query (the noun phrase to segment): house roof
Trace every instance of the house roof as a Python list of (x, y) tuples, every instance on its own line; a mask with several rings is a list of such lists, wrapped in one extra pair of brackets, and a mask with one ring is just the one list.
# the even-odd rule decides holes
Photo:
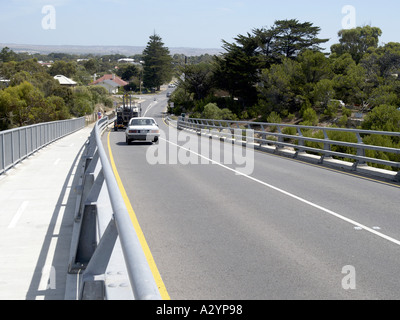
[(106, 80), (101, 82), (103, 83), (101, 84), (106, 84), (110, 86), (111, 87), (116, 88), (120, 86), (120, 85), (115, 82), (111, 80)]
[(119, 77), (115, 75), (111, 74), (107, 74), (102, 77), (91, 83), (90, 85), (96, 85), (107, 80), (110, 80), (114, 82), (118, 85), (121, 86), (125, 86), (129, 83), (123, 80)]
[(55, 78), (54, 79), (58, 80), (61, 85), (77, 85), (77, 82), (74, 81), (70, 79), (65, 76), (61, 75), (57, 75), (53, 77)]

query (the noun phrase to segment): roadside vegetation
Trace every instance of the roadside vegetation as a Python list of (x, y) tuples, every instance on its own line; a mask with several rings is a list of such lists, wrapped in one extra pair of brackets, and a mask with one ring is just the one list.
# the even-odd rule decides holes
[[(400, 43), (392, 42), (380, 45), (381, 29), (369, 25), (339, 32), (339, 43), (332, 45), (329, 53), (323, 45), (329, 40), (319, 38), (320, 28), (311, 23), (292, 20), (277, 20), (271, 27), (256, 28), (245, 34), (240, 34), (230, 42), (222, 40), (222, 54), (215, 56), (205, 55), (194, 57), (177, 54), (172, 56), (159, 35), (151, 34), (146, 48), (142, 54), (129, 57), (118, 54), (100, 56), (53, 53), (49, 55), (18, 53), (4, 47), (0, 53), (0, 80), (9, 80), (9, 82), (0, 82), (0, 130), (42, 122), (82, 116), (101, 109), (112, 108), (117, 98), (111, 95), (102, 87), (89, 85), (93, 80), (110, 73), (117, 75), (129, 84), (120, 88), (118, 93), (133, 92), (151, 93), (159, 90), (162, 85), (175, 81), (177, 87), (170, 98), (169, 112), (176, 115), (185, 113), (192, 117), (286, 123), (317, 126), (356, 127), (373, 130), (400, 131)], [(372, 135), (364, 141), (395, 148), (400, 148), (400, 139)], [(73, 88), (62, 86), (54, 79), (54, 75), (63, 75), (77, 82), (77, 86)], [(399, 155), (380, 155), (394, 161), (399, 161)], [(309, 135), (319, 135), (318, 131), (310, 131)], [(343, 136), (336, 139), (355, 139)], [(133, 63), (126, 63), (128, 57)]]
[[(329, 40), (318, 38), (320, 29), (308, 22), (302, 23), (297, 20), (282, 20), (277, 22), (270, 28), (255, 29), (245, 35), (238, 35), (233, 43), (223, 41), (224, 53), (208, 61), (183, 65), (179, 71), (186, 76), (178, 78), (178, 87), (170, 100), (175, 103), (171, 112), (177, 114), (184, 112), (197, 116), (204, 116), (204, 108), (211, 103), (216, 104), (218, 108), (230, 110), (232, 114), (226, 114), (229, 118), (264, 121), (273, 113), (278, 115), (283, 122), (310, 125), (318, 125), (357, 126), (349, 120), (361, 114), (365, 116), (376, 107), (395, 109), (392, 116), (396, 117), (397, 109), (400, 105), (400, 43), (389, 43), (379, 47), (379, 38), (382, 33), (379, 28), (368, 26), (339, 31), (339, 43), (331, 46), (331, 52), (327, 54), (322, 45)], [(363, 128), (372, 129), (372, 121), (363, 121)], [(390, 129), (400, 131), (400, 124), (394, 124)]]
[[(44, 122), (68, 119), (74, 117), (81, 117), (95, 112), (108, 110), (114, 107), (115, 103), (121, 103), (120, 95), (128, 92), (132, 93), (136, 92), (149, 93), (159, 90), (161, 85), (170, 82), (177, 68), (185, 58), (184, 54), (171, 56), (169, 50), (158, 35), (154, 34), (150, 37), (146, 48), (142, 54), (129, 57), (119, 54), (96, 56), (91, 54), (81, 55), (75, 55), (63, 53), (39, 54), (17, 53), (5, 47), (0, 52), (0, 130), (4, 130)], [(102, 86), (88, 85), (105, 74), (114, 74), (129, 84), (119, 88), (117, 95), (112, 95)], [(78, 84), (73, 87), (63, 86), (53, 78), (57, 75), (62, 75), (71, 79)], [(202, 56), (189, 59), (192, 63), (204, 58)], [(206, 55), (206, 59), (211, 60), (211, 56)]]
[[(172, 94), (170, 112), (178, 115), (184, 113), (192, 117), (294, 124), (313, 126), (331, 126), (383, 131), (400, 131), (400, 43), (391, 42), (379, 46), (379, 37), (383, 34), (379, 28), (370, 26), (358, 27), (354, 29), (339, 31), (339, 43), (333, 45), (328, 53), (322, 46), (329, 40), (318, 38), (320, 29), (309, 22), (304, 23), (294, 20), (277, 20), (272, 27), (255, 29), (245, 34), (237, 36), (232, 43), (223, 40), (224, 53), (208, 61), (183, 65), (180, 69), (184, 77), (179, 77), (177, 90)], [(400, 148), (400, 138), (375, 135), (371, 135), (364, 138), (364, 143), (372, 144), (395, 148)], [(385, 154), (369, 150), (367, 156), (400, 162), (400, 156), (395, 154)], [(335, 133), (334, 140), (358, 142), (354, 134)], [(306, 135), (320, 138), (321, 130), (310, 131)], [(356, 150), (348, 150), (354, 154)]]

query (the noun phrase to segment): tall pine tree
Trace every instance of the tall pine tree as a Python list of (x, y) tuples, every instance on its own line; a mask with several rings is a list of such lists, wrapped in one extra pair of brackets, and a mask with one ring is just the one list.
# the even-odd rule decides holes
[(169, 49), (165, 47), (160, 36), (154, 33), (155, 34), (151, 36), (147, 46), (143, 52), (144, 66), (143, 83), (146, 88), (155, 88), (156, 90), (160, 90), (161, 85), (171, 81), (172, 77), (172, 58), (170, 54)]

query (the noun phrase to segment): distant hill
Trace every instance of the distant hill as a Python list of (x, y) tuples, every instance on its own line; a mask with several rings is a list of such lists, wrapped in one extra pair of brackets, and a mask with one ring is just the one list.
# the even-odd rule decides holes
[[(40, 45), (18, 44), (4, 44), (0, 43), (0, 49), (7, 47), (18, 53), (20, 52), (37, 53), (44, 54), (57, 53), (80, 54), (109, 55), (107, 54), (121, 54), (127, 56), (131, 56), (137, 54), (141, 54), (145, 48), (141, 46), (89, 46), (67, 45)], [(217, 55), (221, 53), (224, 49), (207, 48), (209, 49), (180, 47), (178, 48), (169, 48), (171, 54), (183, 54), (187, 56), (199, 56), (204, 54)]]

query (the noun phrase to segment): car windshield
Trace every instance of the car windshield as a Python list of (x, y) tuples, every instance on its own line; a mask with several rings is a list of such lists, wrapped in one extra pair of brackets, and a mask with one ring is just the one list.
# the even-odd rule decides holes
[(152, 119), (132, 119), (130, 123), (131, 126), (137, 126), (154, 125), (155, 123), (156, 122)]

